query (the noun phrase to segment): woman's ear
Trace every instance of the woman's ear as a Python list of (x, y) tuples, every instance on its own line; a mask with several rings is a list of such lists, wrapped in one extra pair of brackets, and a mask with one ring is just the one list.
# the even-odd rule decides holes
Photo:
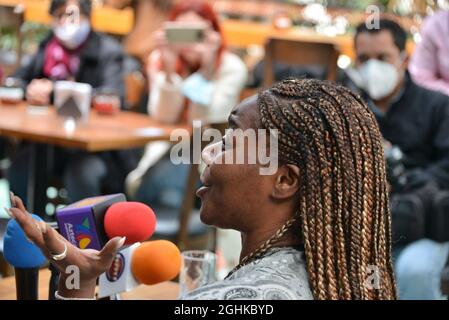
[(406, 70), (407, 70), (410, 59), (410, 55), (406, 52), (404, 52), (403, 55), (403, 60), (401, 65), (401, 69)]
[(295, 165), (291, 164), (287, 164), (280, 167), (276, 174), (271, 196), (275, 199), (281, 200), (290, 198), (296, 195), (299, 189), (300, 182), (299, 179), (299, 168)]

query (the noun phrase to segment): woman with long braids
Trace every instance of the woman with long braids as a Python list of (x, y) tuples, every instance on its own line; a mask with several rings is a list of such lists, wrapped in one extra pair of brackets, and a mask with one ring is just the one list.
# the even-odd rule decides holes
[[(240, 263), (224, 280), (195, 290), (182, 298), (193, 299), (396, 299), (396, 292), (391, 261), (390, 219), (384, 158), (379, 131), (373, 116), (361, 99), (346, 88), (322, 81), (289, 79), (282, 82), (235, 107), (229, 118), (230, 129), (255, 130), (278, 130), (278, 167), (272, 175), (261, 175), (259, 169), (265, 164), (226, 164), (224, 158), (235, 151), (236, 130), (227, 132), (222, 142), (207, 146), (202, 154), (206, 167), (202, 175), (203, 187), (196, 192), (202, 200), (201, 217), (203, 222), (222, 228), (231, 228), (240, 231), (242, 236), (242, 247)], [(66, 298), (93, 297), (96, 279), (109, 265), (115, 252), (123, 243), (119, 237), (108, 242), (101, 252), (88, 254), (68, 244), (67, 258), (55, 263), (62, 269), (67, 263), (82, 266), (81, 274), (84, 280), (80, 290), (68, 290), (60, 285), (58, 294)], [(11, 209), (12, 216), (16, 218), (27, 234), (47, 255), (61, 253), (65, 247), (54, 230), (42, 226), (38, 229), (18, 198), (14, 197), (16, 208)]]

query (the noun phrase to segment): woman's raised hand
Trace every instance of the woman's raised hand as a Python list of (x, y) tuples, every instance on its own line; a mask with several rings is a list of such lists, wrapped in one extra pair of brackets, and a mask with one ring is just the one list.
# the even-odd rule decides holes
[[(94, 298), (96, 279), (109, 268), (117, 252), (124, 244), (125, 238), (116, 237), (107, 242), (101, 251), (89, 249), (82, 250), (76, 247), (64, 238), (55, 230), (42, 221), (36, 221), (27, 211), (21, 199), (11, 193), (11, 209), (5, 209), (10, 216), (17, 221), (30, 241), (34, 243), (60, 272), (60, 278), (58, 291), (61, 296), (79, 298)], [(67, 277), (73, 274), (73, 269), (77, 269), (79, 276), (78, 283), (74, 283), (76, 278), (70, 277), (70, 286), (66, 285)], [(60, 260), (53, 259), (59, 255)]]

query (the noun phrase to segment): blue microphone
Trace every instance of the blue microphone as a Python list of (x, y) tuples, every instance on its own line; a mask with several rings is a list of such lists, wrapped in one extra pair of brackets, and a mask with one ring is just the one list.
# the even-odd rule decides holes
[[(25, 234), (16, 220), (12, 219), (8, 222), (4, 242), (4, 246), (3, 251), (5, 260), (15, 268), (16, 288), (17, 300), (38, 300), (38, 283), (39, 267), (43, 265), (47, 260), (38, 247), (26, 238)], [(33, 218), (38, 221), (42, 221), (41, 218), (33, 214)]]

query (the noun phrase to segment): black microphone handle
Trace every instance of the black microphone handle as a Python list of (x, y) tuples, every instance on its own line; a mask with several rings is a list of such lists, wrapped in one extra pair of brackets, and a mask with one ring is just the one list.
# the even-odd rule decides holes
[(59, 279), (59, 272), (56, 268), (51, 262), (49, 265), (49, 269), (51, 272), (51, 276), (49, 282), (49, 294), (48, 299), (51, 300), (56, 300), (55, 296), (55, 292), (57, 291)]
[[(49, 282), (49, 291), (48, 300), (56, 300), (55, 295), (56, 292), (58, 287), (59, 279), (59, 272), (56, 268), (52, 263), (49, 263), (49, 269), (51, 272), (51, 276)], [(52, 221), (54, 222), (47, 222), (47, 225), (59, 232), (59, 227), (56, 221)]]
[(38, 290), (39, 268), (15, 268), (16, 290), (17, 300), (38, 300)]

